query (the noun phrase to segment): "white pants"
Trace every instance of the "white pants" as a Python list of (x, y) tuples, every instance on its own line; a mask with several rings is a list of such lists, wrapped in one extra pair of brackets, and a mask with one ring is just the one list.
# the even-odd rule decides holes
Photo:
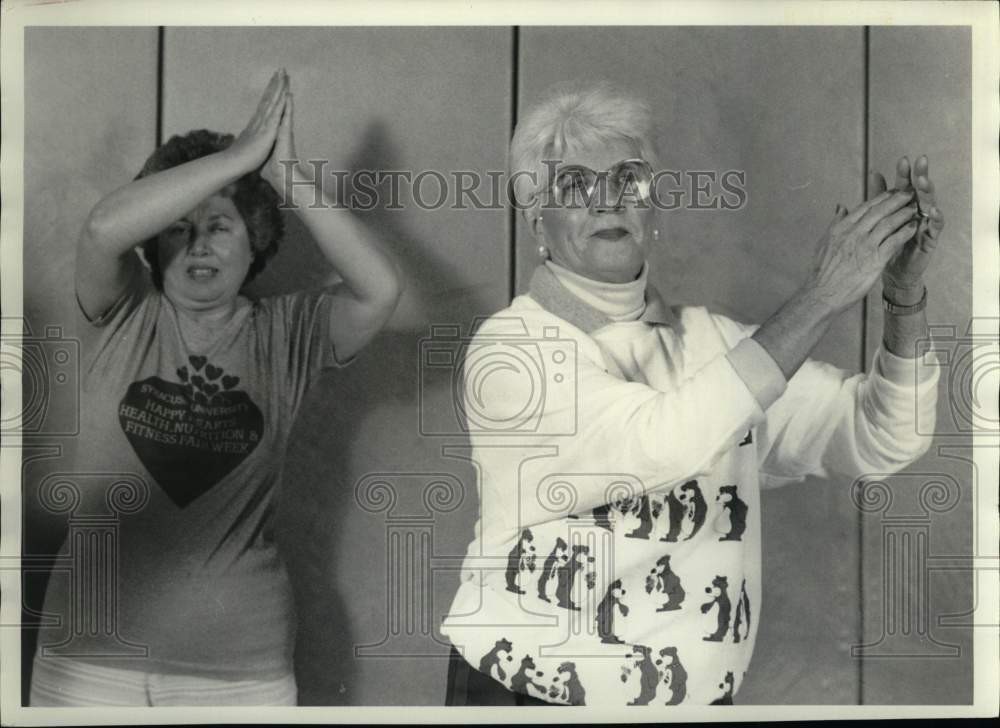
[(44, 657), (36, 653), (29, 700), (32, 707), (139, 706), (251, 706), (267, 705), (294, 706), (297, 702), (297, 691), (294, 675), (290, 674), (273, 680), (229, 680), (111, 668), (61, 657)]

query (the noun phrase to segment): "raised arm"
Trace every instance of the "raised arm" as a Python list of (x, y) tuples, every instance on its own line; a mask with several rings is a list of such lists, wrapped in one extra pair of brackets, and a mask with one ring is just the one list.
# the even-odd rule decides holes
[(273, 146), (283, 107), (285, 86), (281, 72), (275, 72), (250, 122), (230, 147), (223, 151), (136, 180), (112, 192), (93, 208), (82, 230), (77, 247), (76, 280), (77, 297), (84, 312), (91, 319), (99, 317), (108, 310), (121, 295), (133, 275), (137, 274), (140, 265), (133, 251), (134, 246), (157, 234), (193, 209), (203, 200), (243, 175), (258, 168), (267, 158)]
[[(321, 182), (305, 172), (295, 153), (293, 134), (293, 98), (290, 90), (286, 95), (274, 150), (261, 172), (281, 196), (285, 205), (291, 206), (310, 232), (322, 253), (343, 280), (343, 286), (337, 294), (330, 322), (329, 337), (339, 360), (344, 361), (359, 351), (382, 327), (394, 311), (402, 290), (401, 278), (395, 264), (382, 248), (378, 237), (350, 211), (337, 206)], [(289, 79), (284, 74), (286, 87)]]
[[(760, 347), (743, 340), (730, 350), (722, 335), (712, 336), (713, 323), (705, 309), (692, 310), (687, 324), (705, 330), (705, 348), (685, 354), (693, 373), (675, 386), (661, 391), (644, 382), (628, 381), (609, 371), (599, 345), (552, 314), (519, 307), (484, 322), (467, 351), (474, 352), (476, 367), (463, 370), (463, 411), (477, 415), (469, 435), (489, 490), (500, 493), (504, 503), (516, 504), (516, 522), (520, 528), (607, 504), (612, 496), (609, 487), (622, 482), (636, 496), (648, 489), (681, 483), (708, 473), (722, 454), (738, 446), (752, 426), (764, 421), (764, 410), (730, 358), (734, 351)], [(545, 372), (545, 383), (523, 374), (531, 368), (510, 367), (503, 349), (513, 343), (519, 358), (530, 357), (535, 363), (534, 371)], [(548, 486), (560, 487), (568, 482), (573, 497), (563, 499), (547, 494)], [(532, 402), (537, 402), (537, 420), (525, 419)], [(499, 443), (490, 426), (512, 436)], [(528, 347), (517, 346), (518, 340), (530, 342)]]

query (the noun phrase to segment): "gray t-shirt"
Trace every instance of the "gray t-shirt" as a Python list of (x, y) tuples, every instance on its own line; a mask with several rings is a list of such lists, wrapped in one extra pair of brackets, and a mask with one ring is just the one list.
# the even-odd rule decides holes
[[(174, 305), (145, 280), (139, 281), (97, 322), (81, 321), (81, 429), (73, 473), (103, 474), (86, 487), (76, 513), (106, 512), (107, 486), (122, 478), (143, 481), (149, 498), (139, 510), (119, 516), (115, 634), (87, 638), (85, 653), (75, 658), (126, 669), (195, 674), (226, 679), (274, 677), (290, 670), (294, 631), (294, 608), (288, 577), (273, 539), (273, 491), (280, 478), (289, 433), (304, 392), (321, 368), (338, 365), (327, 332), (334, 297), (326, 290), (239, 301), (238, 310), (207, 351), (192, 354), (185, 346)], [(91, 618), (67, 575), (56, 571), (50, 580), (44, 611), (64, 617), (62, 635), (43, 629), (39, 645), (62, 643), (76, 620)], [(148, 657), (121, 657), (120, 640), (148, 647)]]

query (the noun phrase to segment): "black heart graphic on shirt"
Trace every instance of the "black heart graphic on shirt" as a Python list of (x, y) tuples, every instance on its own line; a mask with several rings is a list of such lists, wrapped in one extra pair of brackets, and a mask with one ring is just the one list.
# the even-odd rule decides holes
[(193, 355), (189, 357), (189, 361), (192, 365), (196, 371), (200, 370), (207, 360), (205, 356), (197, 356)]
[(208, 399), (202, 395), (195, 398), (189, 395), (190, 387), (152, 377), (131, 384), (119, 405), (119, 420), (123, 431), (142, 463), (175, 504), (182, 508), (210, 489), (246, 459), (257, 446), (263, 433), (263, 417), (260, 410), (244, 391), (224, 391)]
[(205, 369), (205, 374), (209, 380), (214, 380), (218, 379), (221, 374), (223, 370), (208, 363)]
[(237, 376), (226, 375), (222, 377), (222, 386), (227, 390), (234, 388), (239, 382), (240, 378)]

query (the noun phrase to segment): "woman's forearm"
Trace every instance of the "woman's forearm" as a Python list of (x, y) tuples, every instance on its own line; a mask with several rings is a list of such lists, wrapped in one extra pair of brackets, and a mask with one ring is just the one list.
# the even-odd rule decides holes
[[(883, 308), (883, 346), (891, 353), (904, 358), (913, 358), (917, 356), (916, 345), (919, 340), (926, 339), (928, 334), (926, 313), (922, 307), (916, 312), (892, 312)], [(884, 286), (884, 295), (890, 302), (899, 306), (915, 306), (922, 300), (925, 290), (922, 283), (903, 289), (887, 283)]]
[(797, 371), (826, 332), (837, 314), (837, 309), (828, 303), (813, 289), (804, 287), (759, 327), (752, 337), (768, 352), (778, 365), (787, 380)]
[[(291, 190), (291, 200), (286, 199), (284, 204), (290, 204), (309, 230), (324, 256), (342, 278), (345, 286), (358, 301), (366, 303), (396, 302), (400, 289), (400, 276), (395, 264), (382, 249), (379, 238), (348, 209), (336, 205), (333, 199), (325, 191), (320, 180), (314, 180), (298, 164), (285, 167), (294, 171), (294, 184), (283, 186), (285, 191)], [(323, 199), (319, 207), (314, 206), (317, 199)]]
[(86, 224), (83, 244), (97, 249), (105, 256), (118, 257), (124, 255), (135, 245), (155, 235), (193, 209), (206, 198), (240, 177), (246, 171), (235, 156), (221, 151), (131, 182), (106, 196), (92, 210)]

